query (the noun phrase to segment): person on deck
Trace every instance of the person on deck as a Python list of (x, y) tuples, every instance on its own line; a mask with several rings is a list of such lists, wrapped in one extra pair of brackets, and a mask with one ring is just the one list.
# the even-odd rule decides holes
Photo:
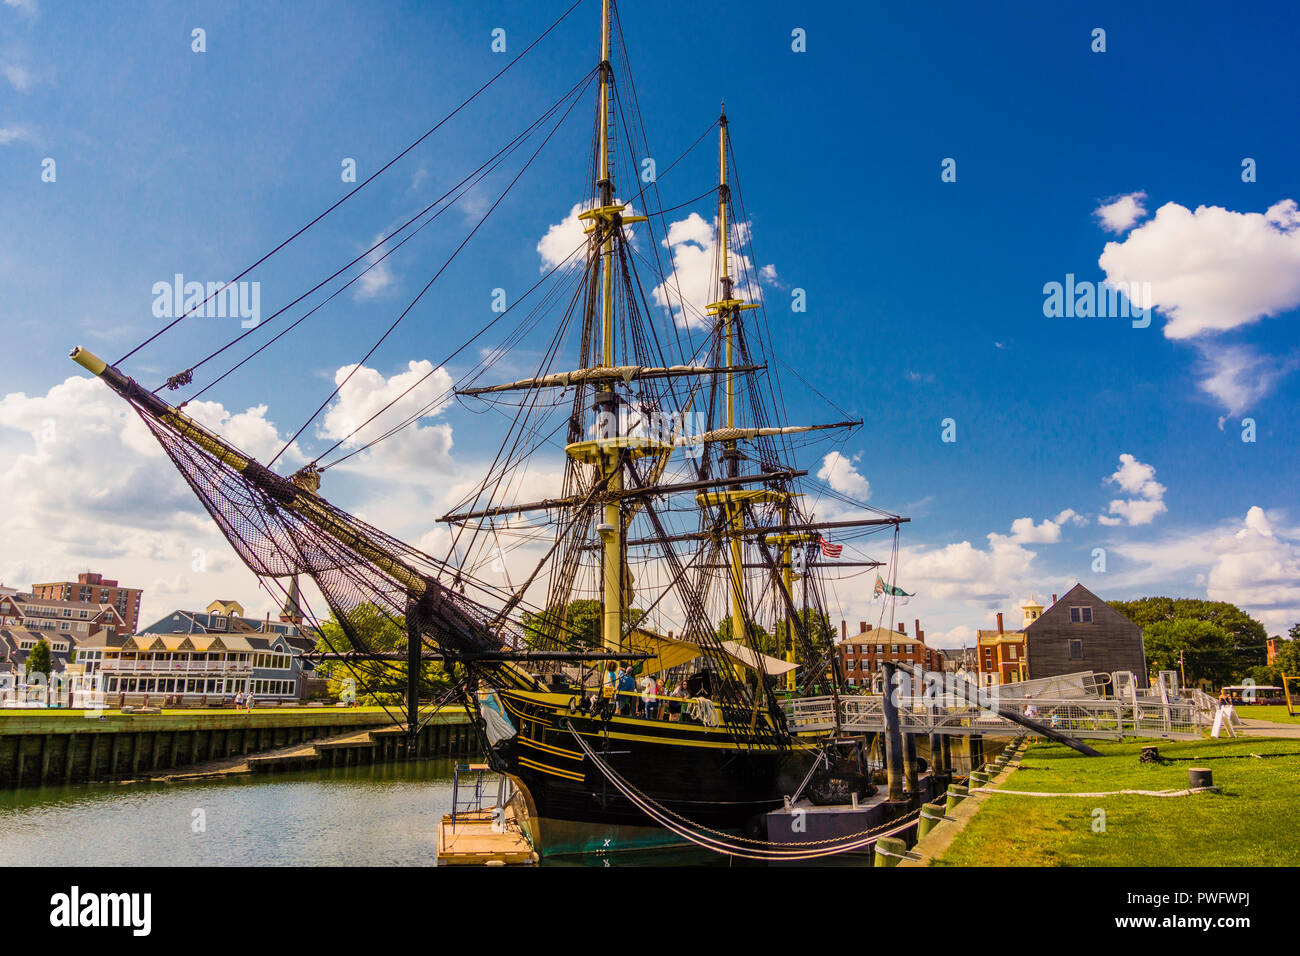
[(624, 716), (628, 716), (635, 704), (636, 682), (631, 663), (621, 673), (618, 686), (620, 693), (619, 701), (620, 713)]
[(646, 677), (644, 681), (642, 693), (642, 699), (644, 710), (644, 715), (647, 719), (654, 720), (657, 712), (657, 705), (656, 682), (653, 677)]
[(684, 681), (679, 680), (672, 690), (670, 700), (668, 706), (668, 720), (674, 722), (680, 722), (682, 718), (682, 705), (681, 698), (685, 697), (687, 693)]

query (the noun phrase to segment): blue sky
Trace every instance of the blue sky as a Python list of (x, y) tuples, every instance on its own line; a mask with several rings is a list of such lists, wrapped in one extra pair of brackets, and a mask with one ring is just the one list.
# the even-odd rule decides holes
[[(1295, 440), (1300, 393), (1296, 229), (1285, 201), (1300, 199), (1294, 39), (1300, 18), (1292, 5), (916, 4), (663, 3), (620, 11), (652, 154), (669, 163), (709, 125), (725, 97), (757, 258), (779, 277), (764, 292), (787, 362), (867, 426), (836, 449), (847, 457), (832, 479), (869, 492), (871, 504), (910, 515), (898, 577), (931, 634), (957, 644), (1033, 589), (1044, 596), (1080, 580), (1108, 599), (1160, 592), (1238, 600), (1279, 633), (1300, 617), (1300, 555)], [(5, 0), (0, 7), (0, 333), (0, 474), (11, 499), (0, 576), (11, 587), (92, 567), (154, 588), (146, 612), (207, 603), (216, 584), (187, 567), (203, 531), (187, 517), (159, 524), (157, 501), (176, 492), (162, 477), (139, 480), (121, 423), (76, 421), (83, 394), (56, 391), (76, 371), (65, 356), (78, 343), (115, 360), (163, 323), (151, 313), (156, 281), (228, 279), (343, 194), (339, 162), (354, 157), (362, 179), (474, 90), (555, 19), (567, 4), (75, 4)], [(327, 221), (258, 271), (264, 315), (342, 264), (497, 149), (595, 65), (598, 4), (589, 0), (489, 93)], [(491, 289), (524, 290), (539, 277), (538, 241), (583, 195), (591, 111), (586, 100), (460, 259), (368, 364), (386, 381), (414, 359), (436, 362), (489, 317)], [(344, 295), (270, 354), (207, 394), (229, 414), (267, 407), (233, 427), (291, 433), (328, 393), (336, 368), (357, 360), (477, 218), (459, 208), (392, 257), (388, 283), (368, 299)], [(1152, 281), (1154, 314), (1147, 329), (1122, 318), (1045, 317), (1045, 283), (1108, 278), (1098, 259), (1115, 242), (1110, 273)], [(125, 370), (152, 386), (238, 332), (230, 319), (192, 319), (131, 359)], [(374, 500), (359, 475), (340, 481), (340, 500), (417, 538), (430, 500), (408, 487)], [(425, 426), (466, 471), (495, 446), (479, 419), (452, 407)], [(699, 149), (659, 183), (669, 205), (701, 195), (713, 183), (713, 152)], [(790, 418), (826, 421), (828, 405), (787, 379)], [(873, 615), (865, 589), (841, 588), (835, 613), (855, 621)], [(1132, 194), (1142, 213), (1115, 232), (1095, 210)], [(123, 530), (91, 535), (64, 527), (71, 495), (74, 513)], [(225, 557), (213, 555), (221, 586), (256, 592)], [(52, 418), (67, 441), (41, 441), (40, 427)], [(806, 289), (808, 312), (789, 310), (793, 288)], [(506, 30), (507, 56), (491, 51), (493, 29)], [(956, 420), (957, 442), (940, 441), (942, 419)], [(138, 533), (151, 542), (145, 550), (115, 548)], [(206, 30), (206, 53), (192, 52), (192, 29)], [(956, 159), (956, 182), (940, 180), (944, 159)], [(806, 30), (806, 52), (792, 51), (792, 30)], [(1242, 418), (1255, 420), (1255, 442), (1242, 441)], [(1243, 159), (1255, 160), (1255, 182), (1242, 182)], [(1106, 572), (1092, 570), (1097, 547), (1107, 550)], [(44, 159), (55, 160), (56, 181), (42, 182)], [(1095, 28), (1105, 29), (1105, 52), (1093, 52)], [(457, 480), (433, 468), (427, 482)]]

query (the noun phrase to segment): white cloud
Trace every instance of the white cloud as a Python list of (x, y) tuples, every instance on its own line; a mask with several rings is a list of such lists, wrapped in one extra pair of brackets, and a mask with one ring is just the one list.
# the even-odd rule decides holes
[(3, 0), (4, 4), (9, 7), (16, 9), (22, 14), (29, 16), (34, 16), (37, 11), (37, 5), (35, 0)]
[(1089, 519), (1085, 516), (1077, 513), (1072, 509), (1067, 508), (1057, 514), (1053, 520), (1056, 524), (1063, 525), (1068, 522), (1079, 526), (1083, 526), (1087, 525)]
[(837, 451), (826, 454), (816, 476), (836, 491), (863, 501), (869, 500), (871, 493), (869, 481), (857, 470), (856, 463), (862, 458), (860, 453), (850, 458)]
[(1261, 619), (1271, 633), (1284, 633), (1291, 624), (1300, 621), (1300, 546), (1294, 538), (1288, 540), (1276, 529), (1263, 509), (1252, 505), (1240, 527), (1216, 540), (1217, 559), (1209, 572), (1207, 594), (1210, 599), (1229, 601), (1249, 610)]
[[(0, 401), (0, 497), (0, 578), (7, 586), (26, 587), (39, 581), (62, 580), (90, 568), (134, 586), (158, 587), (146, 592), (140, 620), (143, 626), (177, 606), (204, 606), (216, 596), (245, 595), (245, 606), (254, 609), (260, 593), (255, 578), (236, 557), (185, 482), (135, 412), (95, 378), (73, 376), (42, 395), (6, 394)], [(232, 414), (216, 402), (198, 402), (186, 407), (206, 424), (217, 426), (246, 450), (260, 453), (283, 442), (261, 406)], [(258, 612), (274, 609), (268, 597)]]
[(0, 146), (8, 145), (11, 143), (23, 141), (31, 142), (33, 137), (30, 131), (23, 127), (0, 127)]
[(1044, 519), (1040, 524), (1036, 525), (1031, 517), (1023, 517), (1014, 520), (1011, 525), (1011, 539), (1020, 543), (1054, 543), (1060, 541), (1061, 531), (1060, 525), (1052, 520)]
[[(705, 316), (705, 308), (718, 295), (719, 249), (715, 241), (716, 220), (709, 222), (693, 211), (686, 219), (671, 223), (662, 245), (670, 250), (674, 270), (666, 282), (653, 289), (655, 303), (670, 309), (676, 321), (681, 325), (707, 328), (714, 319)], [(756, 283), (747, 282), (745, 277), (756, 275), (749, 257), (736, 251), (748, 239), (749, 223), (733, 222), (730, 242), (729, 272), (735, 281), (733, 295), (751, 302), (758, 302), (760, 297)], [(764, 266), (765, 273), (775, 278), (775, 266)]]
[(1099, 515), (1099, 523), (1108, 526), (1149, 524), (1158, 515), (1168, 510), (1162, 499), (1167, 488), (1155, 480), (1156, 469), (1151, 465), (1140, 462), (1132, 454), (1120, 454), (1120, 467), (1106, 480), (1130, 495), (1128, 499), (1113, 499), (1108, 506), (1108, 514)]
[[(327, 410), (318, 431), (319, 437), (332, 440), (347, 439), (342, 447), (349, 450), (375, 438), (411, 415), (422, 412), (421, 419), (439, 415), (450, 401), (451, 377), (442, 367), (435, 369), (429, 360), (411, 360), (404, 371), (387, 378), (370, 367), (344, 366), (336, 372), (335, 383), (342, 385), (338, 397)], [(388, 468), (407, 469), (429, 468), (444, 472), (449, 468), (452, 439), (451, 426), (422, 424), (418, 420), (352, 461), (380, 461)], [(390, 402), (396, 403), (372, 422), (363, 424)]]
[(1118, 234), (1126, 231), (1147, 214), (1144, 201), (1147, 197), (1145, 192), (1135, 192), (1117, 197), (1098, 207), (1094, 212), (1105, 230)]
[(1188, 339), (1205, 333), (1232, 329), (1300, 307), (1300, 210), (1293, 199), (1278, 202), (1263, 213), (1239, 213), (1219, 207), (1198, 206), (1194, 212), (1174, 202), (1159, 207), (1154, 218), (1132, 231), (1122, 242), (1108, 242), (1098, 261), (1112, 286), (1127, 289), (1134, 283), (1149, 283), (1149, 296), (1141, 295), (1138, 307), (1154, 307), (1168, 319), (1163, 334), (1172, 339)]
[(1277, 382), (1300, 364), (1294, 357), (1281, 359), (1266, 355), (1249, 346), (1243, 345), (1226, 346), (1215, 343), (1199, 343), (1197, 347), (1200, 355), (1198, 387), (1222, 404), (1230, 416), (1240, 414), (1269, 394)]
[[(365, 257), (370, 270), (363, 273), (353, 286), (353, 298), (359, 301), (373, 300), (380, 297), (393, 287), (395, 279), (389, 264), (389, 259), (383, 258), (387, 251), (387, 244), (382, 244)], [(372, 240), (372, 244), (382, 238), (384, 234), (380, 233)]]
[[(551, 225), (536, 247), (542, 259), (539, 271), (545, 272), (567, 262), (581, 261), (581, 253), (574, 253), (588, 241), (585, 231), (592, 221), (580, 219), (579, 215), (591, 207), (591, 202), (574, 204), (561, 222)], [(635, 242), (632, 227), (624, 227), (624, 235), (628, 242)], [(635, 207), (629, 204), (623, 215), (637, 215)], [(613, 201), (617, 204), (623, 202), (617, 198)]]
[(1167, 535), (1159, 540), (1142, 542), (1116, 541), (1106, 546), (1129, 566), (1115, 574), (1116, 585), (1135, 593), (1138, 588), (1174, 589), (1176, 596), (1190, 586), (1203, 590), (1209, 599), (1233, 602), (1261, 620), (1271, 633), (1283, 633), (1300, 619), (1300, 529), (1283, 528), (1279, 514), (1253, 505), (1244, 517), (1218, 526)]
[(25, 92), (29, 90), (33, 83), (32, 73), (24, 67), (13, 63), (2, 63), (0, 67), (0, 72), (14, 89), (19, 92)]

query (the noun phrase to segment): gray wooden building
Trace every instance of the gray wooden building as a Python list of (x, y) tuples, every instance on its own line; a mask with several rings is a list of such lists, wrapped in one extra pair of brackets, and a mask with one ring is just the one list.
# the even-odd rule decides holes
[(1148, 687), (1142, 629), (1079, 583), (1025, 628), (1028, 675), (1030, 680), (1089, 670), (1106, 676), (1116, 671), (1132, 671), (1140, 687)]

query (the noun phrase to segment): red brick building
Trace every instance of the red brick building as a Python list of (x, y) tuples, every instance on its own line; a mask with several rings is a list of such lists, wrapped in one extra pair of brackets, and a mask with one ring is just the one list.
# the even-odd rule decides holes
[(897, 631), (880, 628), (869, 628), (867, 622), (860, 622), (860, 632), (851, 638), (847, 636), (846, 622), (841, 622), (842, 639), (839, 650), (847, 681), (852, 686), (876, 689), (880, 681), (881, 665), (888, 661), (920, 666), (928, 671), (940, 671), (944, 669), (945, 658), (942, 651), (924, 644), (924, 633), (918, 621), (914, 621), (917, 637), (908, 637), (904, 624), (899, 622)]
[(88, 572), (79, 574), (76, 582), (58, 582), (32, 585), (31, 592), (35, 597), (43, 599), (112, 605), (125, 623), (127, 629), (125, 633), (137, 633), (142, 589), (121, 587), (117, 580), (105, 580), (101, 574)]
[(30, 593), (19, 592), (0, 597), (0, 626), (23, 628), (80, 641), (101, 631), (117, 636), (130, 632), (114, 605), (38, 597)]

